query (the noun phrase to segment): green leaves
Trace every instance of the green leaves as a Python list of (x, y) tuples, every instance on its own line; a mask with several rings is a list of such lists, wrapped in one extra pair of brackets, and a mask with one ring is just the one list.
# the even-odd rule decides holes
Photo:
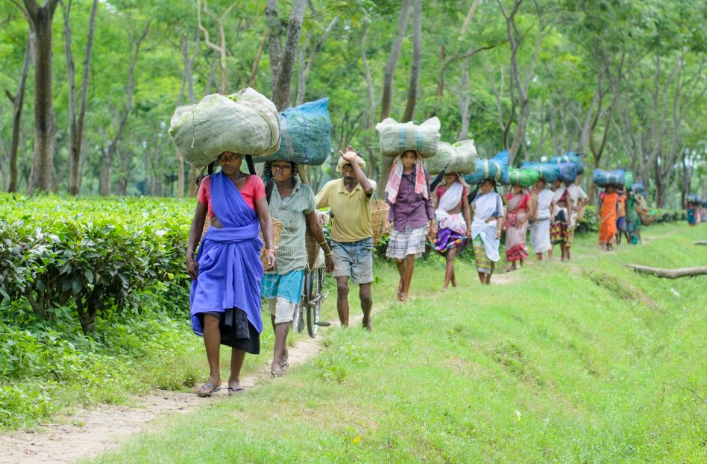
[[(85, 331), (92, 331), (99, 312), (114, 308), (135, 307), (139, 293), (148, 286), (160, 282), (186, 287), (188, 281), (184, 271), (184, 255), (193, 203), (189, 201), (175, 201), (143, 199), (125, 200), (95, 199), (76, 200), (47, 196), (32, 198), (0, 195), (0, 232), (4, 238), (0, 245), (0, 297), (15, 301), (27, 300), (42, 318), (53, 318), (50, 309), (68, 305), (75, 308)], [(13, 213), (19, 209), (34, 211), (31, 220), (16, 220)]]

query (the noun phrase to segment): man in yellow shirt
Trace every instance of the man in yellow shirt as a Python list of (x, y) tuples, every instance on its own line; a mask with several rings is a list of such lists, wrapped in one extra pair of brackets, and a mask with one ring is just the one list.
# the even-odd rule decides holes
[(337, 308), (341, 324), (347, 326), (349, 322), (348, 285), (349, 276), (359, 287), (359, 295), (363, 312), (363, 326), (372, 331), (371, 313), (372, 303), (371, 293), (373, 252), (372, 231), (370, 217), (370, 205), (377, 183), (368, 179), (363, 171), (366, 161), (349, 146), (346, 153), (341, 152), (337, 170), (343, 178), (328, 182), (315, 197), (316, 208), (330, 207), (332, 220), (331, 239), (331, 248), (334, 256), (335, 268), (333, 275), (337, 281)]

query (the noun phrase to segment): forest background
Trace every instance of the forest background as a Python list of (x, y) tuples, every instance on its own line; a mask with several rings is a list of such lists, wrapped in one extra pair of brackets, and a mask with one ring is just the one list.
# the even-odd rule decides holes
[(307, 172), (315, 189), (331, 176), (339, 148), (352, 144), (367, 157), (369, 176), (385, 180), (389, 166), (380, 157), (374, 125), (385, 117), (419, 122), (435, 115), (442, 121), (442, 140), (475, 139), (481, 156), (490, 156), (507, 147), (516, 162), (541, 159), (571, 150), (585, 154), (585, 163), (591, 167), (631, 169), (647, 186), (654, 206), (680, 208), (689, 193), (707, 194), (707, 151), (703, 119), (707, 108), (707, 7), (699, 0), (662, 1), (656, 0), (261, 0), (168, 2), (161, 0), (44, 0), (8, 0), (0, 3), (0, 123), (0, 190), (24, 192), (45, 191), (85, 195), (143, 195), (184, 197), (194, 193), (194, 175), (166, 133), (175, 106), (192, 103), (213, 92), (230, 93), (249, 86), (272, 98), (280, 110), (327, 96), (333, 123), (331, 161)]

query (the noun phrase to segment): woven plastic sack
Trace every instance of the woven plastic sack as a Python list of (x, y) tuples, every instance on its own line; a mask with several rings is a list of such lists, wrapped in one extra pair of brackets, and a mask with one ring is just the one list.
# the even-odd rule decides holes
[(577, 174), (580, 175), (584, 173), (584, 162), (581, 154), (576, 154), (570, 151), (564, 155), (551, 158), (550, 162), (555, 164), (570, 163), (574, 163), (577, 168)]
[(634, 177), (633, 172), (629, 171), (628, 170), (625, 174), (625, 178), (624, 187), (628, 189), (630, 189), (632, 186), (634, 182)]
[(265, 157), (258, 158), (254, 161), (261, 162), (272, 160), (285, 160), (305, 165), (321, 165), (327, 160), (330, 154), (331, 142), (331, 120), (328, 111), (329, 98), (323, 98), (317, 101), (305, 103), (297, 107), (287, 109), (279, 114), (279, 123), (281, 138), (280, 148), (275, 154)]
[(646, 194), (646, 190), (644, 185), (643, 182), (639, 182), (634, 183), (631, 188), (632, 191), (637, 194), (644, 195)]
[(564, 163), (559, 165), (559, 171), (558, 178), (561, 182), (566, 183), (572, 183), (576, 180), (577, 176), (577, 166), (573, 163)]
[(438, 174), (447, 166), (446, 173), (452, 173), (467, 174), (472, 172), (476, 169), (477, 151), (473, 140), (465, 140), (451, 144), (444, 142), (439, 142), (437, 155), (425, 161), (425, 167), (431, 175)]
[(599, 169), (595, 169), (592, 175), (592, 180), (598, 187), (604, 188), (610, 185), (619, 186), (623, 186), (625, 182), (625, 170), (621, 169), (610, 171), (606, 171)]
[(554, 183), (558, 178), (560, 169), (558, 164), (549, 163), (529, 162), (523, 162), (520, 166), (521, 169), (532, 169), (538, 172), (540, 178), (544, 180), (548, 183)]
[(216, 160), (219, 155), (225, 151), (254, 156), (263, 156), (275, 153), (280, 145), (280, 134), (277, 109), (271, 101), (253, 89), (248, 88), (227, 97), (219, 94), (208, 95), (196, 104), (177, 108), (171, 120), (169, 131), (175, 144), (189, 163), (197, 167), (203, 167)]
[(379, 133), (380, 137), (380, 144), (382, 155), (388, 157), (394, 157), (406, 151), (411, 150), (417, 151), (425, 158), (433, 157), (437, 154), (440, 135), (440, 121), (436, 116), (417, 126), (411, 122), (403, 123), (399, 123), (391, 118), (387, 118), (376, 125), (376, 129)]
[(523, 188), (528, 188), (534, 185), (540, 177), (539, 172), (533, 169), (509, 169), (509, 176), (511, 185), (519, 185)]
[(508, 185), (510, 181), (508, 173), (509, 154), (507, 150), (503, 150), (491, 159), (487, 160), (477, 159), (475, 171), (471, 174), (464, 177), (465, 181), (471, 185), (480, 184), (486, 179), (493, 179), (497, 184)]

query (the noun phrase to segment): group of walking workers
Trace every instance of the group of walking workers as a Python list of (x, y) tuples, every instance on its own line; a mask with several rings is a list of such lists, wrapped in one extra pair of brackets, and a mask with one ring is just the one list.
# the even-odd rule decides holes
[[(297, 163), (280, 160), (267, 162), (263, 172), (264, 182), (258, 175), (241, 173), (242, 155), (225, 151), (218, 158), (219, 172), (201, 179), (197, 196), (198, 200), (187, 246), (186, 267), (192, 280), (190, 299), (193, 332), (203, 337), (210, 370), (209, 380), (196, 391), (199, 396), (210, 396), (221, 389), (220, 344), (232, 347), (228, 394), (241, 393), (240, 374), (246, 353), (260, 354), (259, 338), (263, 329), (261, 306), (268, 309), (275, 334), (275, 341), (271, 371), (273, 376), (283, 376), (289, 366), (286, 341), (297, 303), (300, 299), (307, 262), (305, 235), (309, 230), (324, 252), (327, 272), (331, 272), (337, 281), (337, 307), (342, 325), (349, 325), (348, 293), (349, 279), (358, 284), (363, 316), (363, 326), (372, 331), (371, 311), (372, 253), (373, 248), (370, 218), (370, 204), (376, 184), (364, 175), (364, 160), (350, 147), (341, 156), (337, 168), (342, 178), (328, 182), (316, 197), (309, 186), (299, 180)], [(330, 246), (324, 236), (322, 218), (316, 208), (330, 207), (332, 222)], [(279, 220), (284, 226), (276, 253), (271, 217)], [(202, 233), (208, 215), (210, 227)], [(264, 263), (259, 257), (264, 244)]]
[[(190, 297), (193, 332), (203, 337), (210, 370), (209, 380), (196, 392), (201, 396), (209, 396), (221, 389), (219, 358), (220, 344), (232, 347), (228, 394), (241, 393), (240, 373), (246, 353), (259, 354), (263, 323), (260, 310), (268, 310), (275, 335), (271, 373), (278, 378), (288, 370), (287, 336), (300, 298), (308, 262), (306, 235), (309, 231), (324, 253), (326, 270), (336, 279), (338, 316), (342, 325), (347, 326), (350, 320), (348, 297), (351, 283), (357, 286), (363, 316), (362, 327), (372, 331), (373, 233), (371, 225), (371, 205), (377, 184), (365, 175), (366, 162), (350, 145), (340, 156), (336, 169), (340, 177), (326, 183), (317, 195), (299, 179), (297, 163), (286, 160), (267, 161), (262, 177), (241, 172), (242, 155), (225, 151), (216, 160), (222, 170), (200, 180), (197, 205), (189, 237), (186, 260), (192, 283)], [(420, 153), (408, 149), (394, 158), (385, 192), (389, 210), (387, 227), (390, 233), (386, 256), (395, 260), (399, 276), (396, 298), (408, 302), (416, 259), (422, 255), (429, 239), (435, 250), (446, 258), (443, 288), (458, 286), (453, 261), (471, 243), (480, 283), (489, 285), (500, 257), (500, 239), (505, 229), (507, 272), (520, 268), (529, 257), (525, 236), (530, 228), (530, 241), (537, 260), (542, 262), (545, 252), (552, 259), (554, 245), (560, 245), (562, 261), (569, 260), (574, 231), (589, 198), (575, 182), (547, 182), (541, 178), (529, 189), (513, 184), (504, 199), (497, 191), (497, 182), (489, 177), (472, 190), (460, 172), (443, 172), (432, 184)], [(634, 192), (628, 192), (624, 209), (616, 192), (608, 187), (601, 197), (598, 210), (602, 218), (600, 238), (607, 244), (616, 237), (619, 215), (630, 225), (641, 207)], [(284, 227), (276, 251), (271, 217), (280, 221)], [(330, 242), (325, 239), (323, 225), (331, 217)], [(329, 207), (329, 216), (317, 211)], [(211, 226), (203, 233), (207, 216)]]

